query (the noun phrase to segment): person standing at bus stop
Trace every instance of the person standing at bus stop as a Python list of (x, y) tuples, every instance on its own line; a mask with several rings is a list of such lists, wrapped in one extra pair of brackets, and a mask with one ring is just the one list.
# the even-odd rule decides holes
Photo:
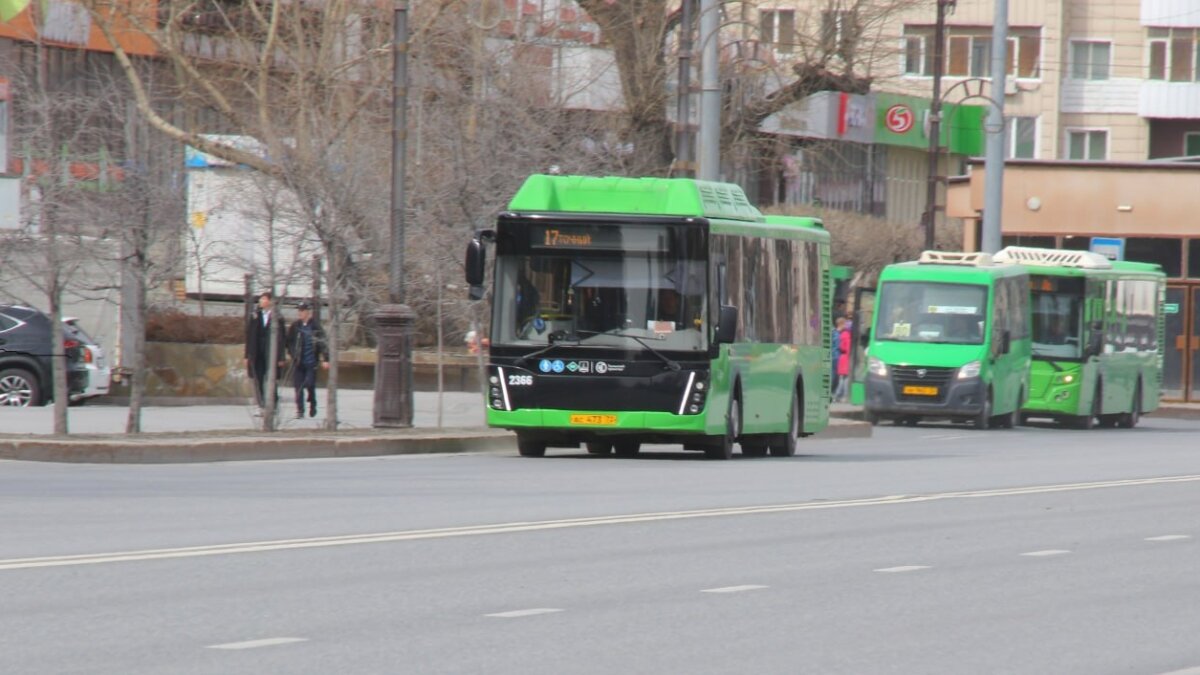
[(846, 401), (850, 371), (850, 352), (852, 348), (852, 338), (851, 331), (845, 327), (845, 320), (839, 317), (841, 328), (838, 335), (839, 351), (837, 366), (837, 388), (833, 397), (835, 402), (842, 402)]
[(301, 419), (304, 415), (304, 399), (307, 392), (309, 417), (315, 417), (317, 412), (316, 381), (318, 367), (325, 369), (329, 369), (329, 357), (325, 334), (319, 323), (313, 316), (312, 307), (306, 302), (302, 302), (297, 306), (298, 318), (289, 328), (286, 342), (288, 353), (293, 363), (293, 384), (295, 392), (296, 418)]

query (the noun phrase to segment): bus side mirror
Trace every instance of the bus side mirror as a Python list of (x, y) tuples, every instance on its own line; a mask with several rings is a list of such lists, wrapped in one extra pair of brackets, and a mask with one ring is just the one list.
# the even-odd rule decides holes
[(723, 305), (720, 308), (718, 322), (714, 342), (717, 344), (731, 344), (735, 339), (738, 320), (738, 308), (735, 306)]
[(871, 334), (871, 330), (868, 326), (860, 335), (858, 341), (859, 341), (859, 345), (865, 347), (869, 346)]
[(1000, 350), (1000, 354), (1008, 354), (1011, 350), (1011, 332), (1008, 330), (1004, 330), (1001, 335)]
[(467, 247), (465, 259), (465, 279), (470, 288), (469, 297), (475, 301), (483, 297), (483, 287), (485, 274), (486, 256), (483, 243), (479, 238), (473, 238)]

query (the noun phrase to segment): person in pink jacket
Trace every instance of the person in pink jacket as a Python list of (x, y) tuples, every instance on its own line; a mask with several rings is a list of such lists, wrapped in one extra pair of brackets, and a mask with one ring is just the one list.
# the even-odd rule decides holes
[(838, 380), (837, 387), (834, 394), (834, 402), (841, 402), (845, 400), (849, 381), (850, 359), (850, 351), (852, 347), (852, 339), (851, 330), (844, 328), (838, 332), (839, 351), (839, 355), (837, 363), (837, 372)]

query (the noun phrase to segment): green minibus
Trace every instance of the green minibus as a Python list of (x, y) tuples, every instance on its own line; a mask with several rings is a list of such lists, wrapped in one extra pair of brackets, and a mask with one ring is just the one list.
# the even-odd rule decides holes
[(913, 426), (926, 417), (971, 422), (977, 429), (1014, 426), (1029, 390), (1030, 344), (1028, 274), (1022, 266), (997, 264), (989, 254), (925, 251), (917, 261), (888, 265), (880, 274), (872, 329), (868, 335), (865, 418), (873, 424), (884, 418)]
[(1110, 260), (1095, 252), (1009, 246), (996, 254), (995, 260), (1022, 265), (1029, 271), (1032, 314), (1032, 359), (1029, 396), (1022, 410), (1022, 418), (1049, 418), (1065, 426), (1087, 429), (1097, 425), (1133, 428), (1142, 414), (1157, 409), (1161, 389), (1163, 362), (1163, 301), (1165, 293), (1165, 275), (1157, 264)]

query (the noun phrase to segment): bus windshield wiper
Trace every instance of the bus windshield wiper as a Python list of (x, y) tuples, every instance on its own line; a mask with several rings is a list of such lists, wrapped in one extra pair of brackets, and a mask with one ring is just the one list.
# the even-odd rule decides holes
[(681, 367), (677, 362), (664, 355), (648, 343), (642, 336), (616, 331), (592, 331), (580, 330), (576, 334), (588, 334), (589, 338), (599, 335), (608, 335), (633, 339), (655, 356), (664, 362), (667, 368), (672, 371), (679, 371)]
[(576, 345), (580, 344), (578, 337), (569, 340), (564, 333), (557, 331), (548, 335), (549, 344), (534, 351), (517, 358), (514, 363), (518, 366), (522, 365), (528, 360), (539, 356), (565, 344)]

